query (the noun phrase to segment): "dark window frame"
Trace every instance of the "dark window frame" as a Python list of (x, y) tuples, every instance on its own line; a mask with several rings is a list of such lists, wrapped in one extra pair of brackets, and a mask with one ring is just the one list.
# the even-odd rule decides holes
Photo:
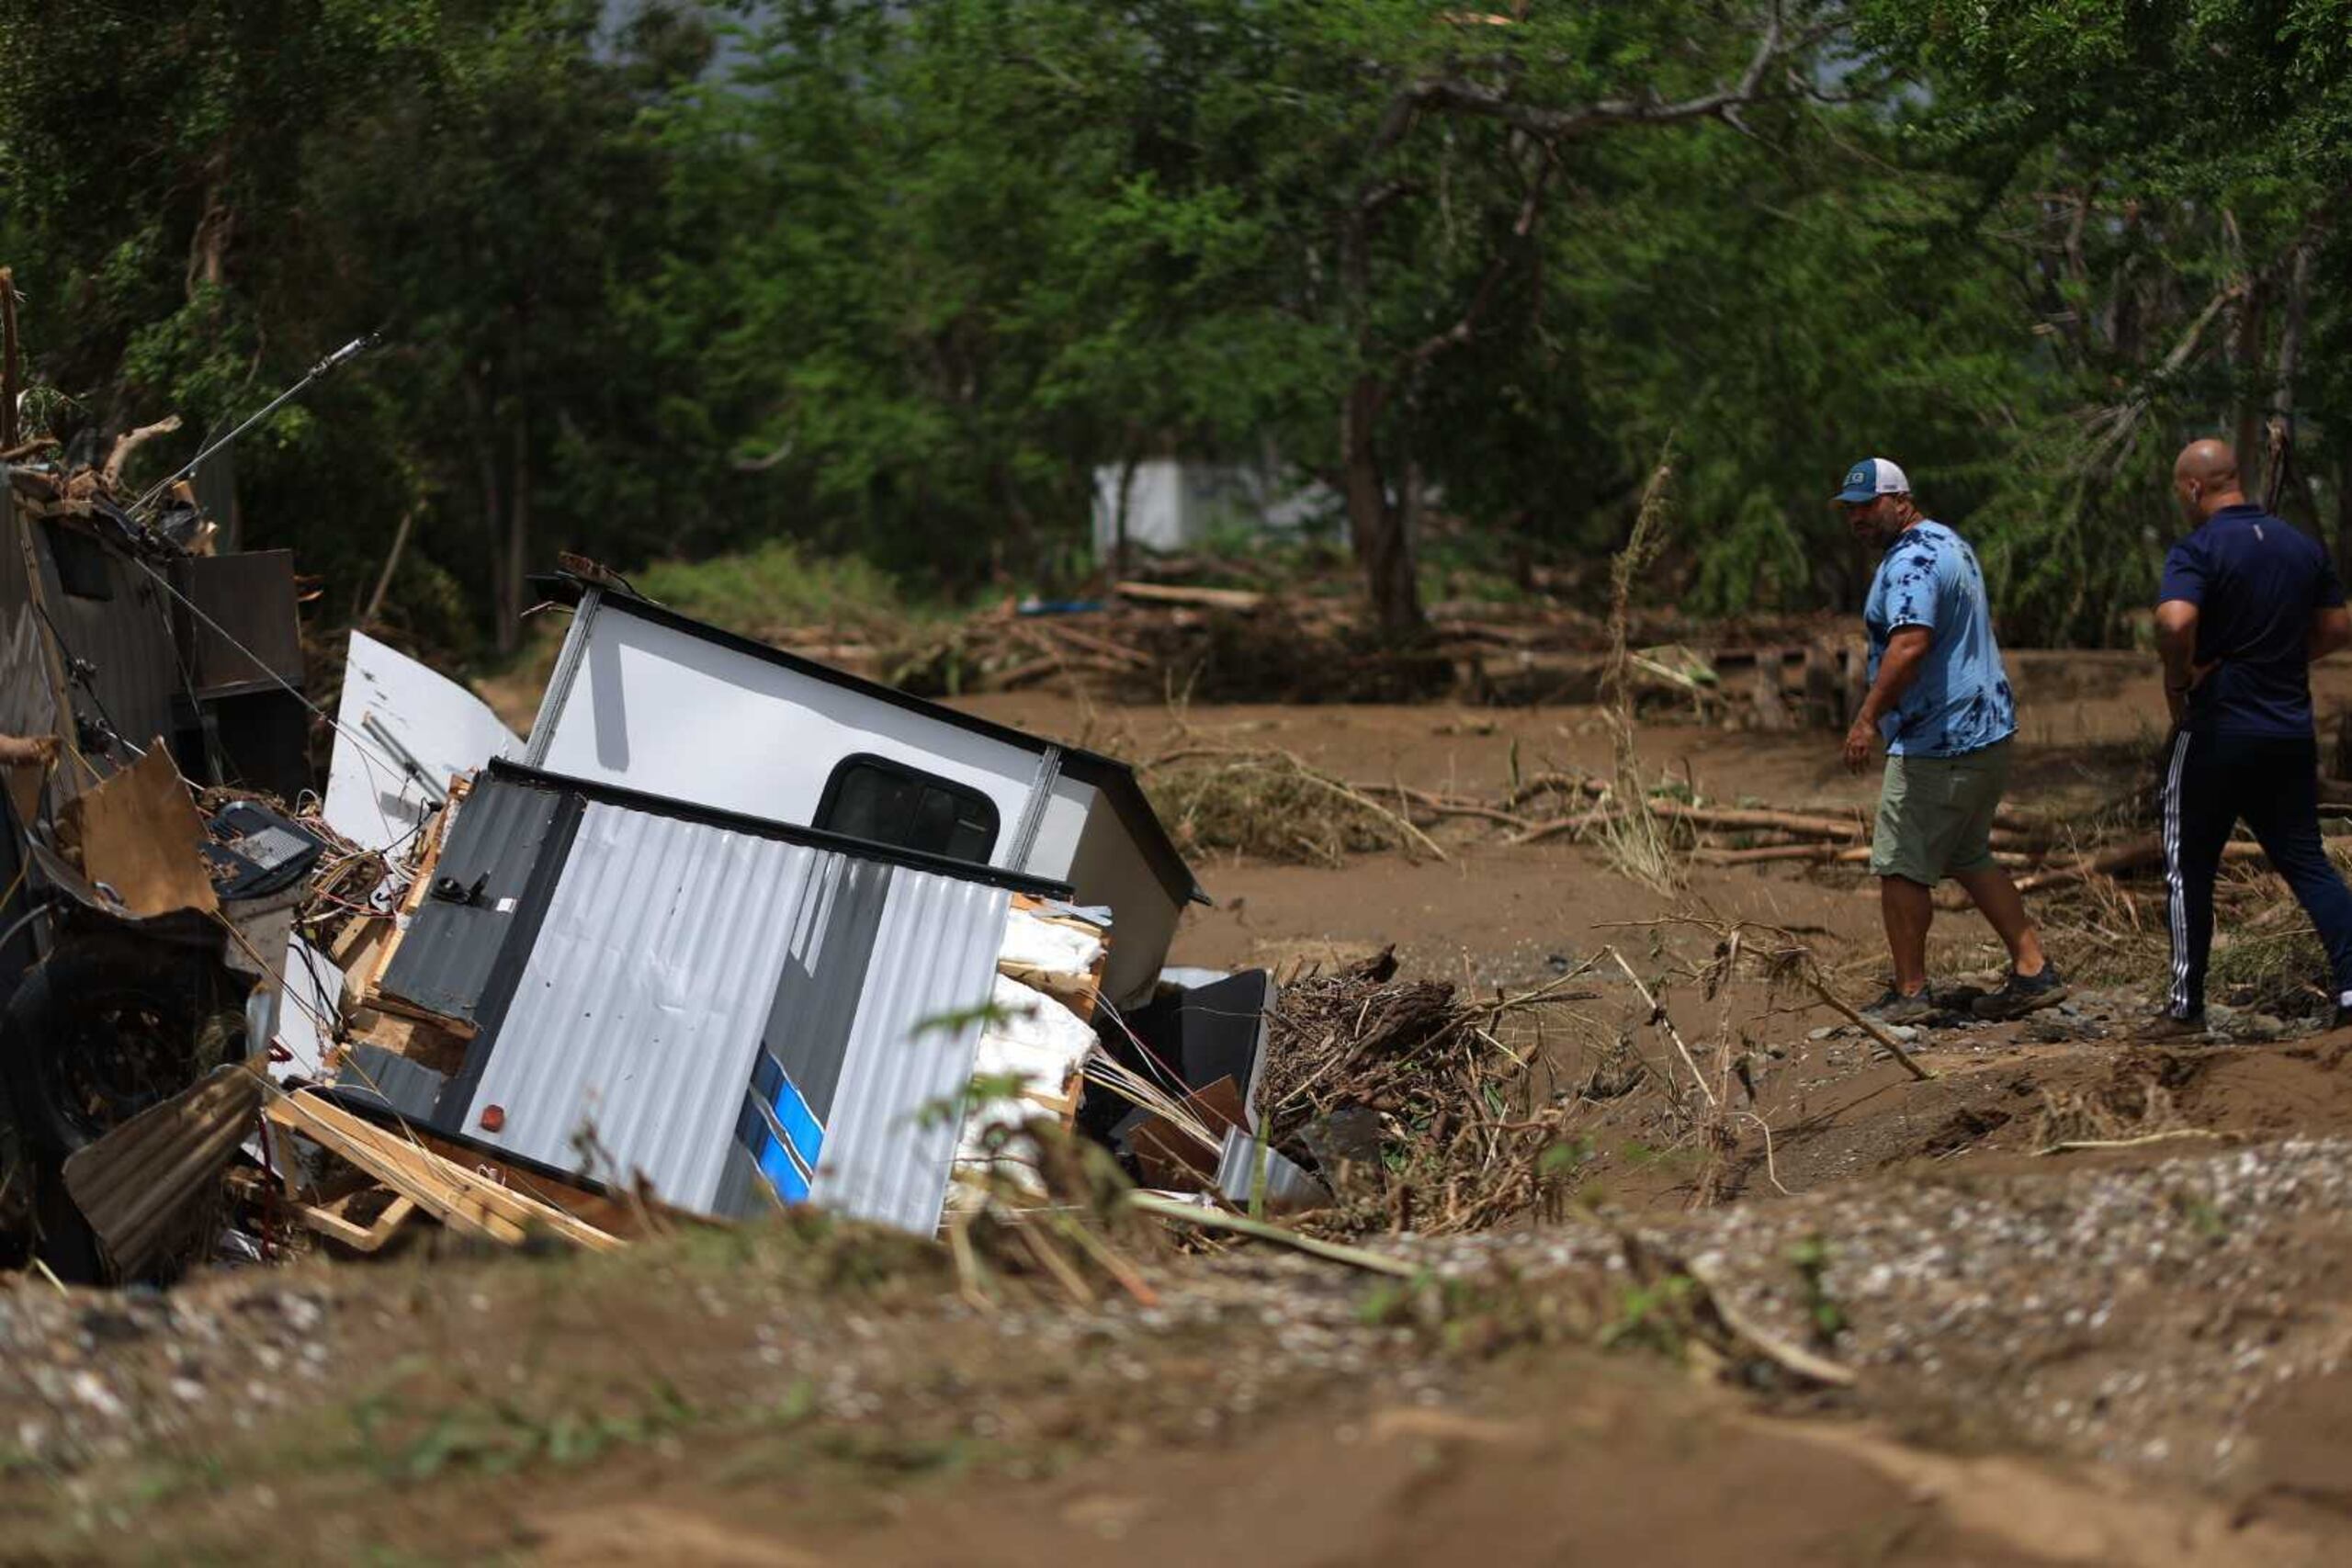
[[(979, 788), (925, 771), (894, 758), (860, 750), (841, 758), (830, 773), (809, 826), (823, 831), (842, 832), (829, 824), (852, 771), (861, 767), (876, 770), (925, 788), (944, 792), (957, 803), (959, 819), (965, 807), (975, 808), (987, 826), (986, 840), (970, 863), (986, 865), (1002, 833), (1001, 815), (995, 801)], [(918, 851), (921, 846), (890, 840), (869, 840)], [(965, 858), (935, 850), (923, 852), (958, 860)]]

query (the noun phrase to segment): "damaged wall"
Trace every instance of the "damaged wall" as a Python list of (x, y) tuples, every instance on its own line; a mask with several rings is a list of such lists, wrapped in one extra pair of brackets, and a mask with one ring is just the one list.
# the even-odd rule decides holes
[[(711, 1214), (751, 1213), (776, 1195), (920, 1232), (936, 1226), (956, 1141), (956, 1120), (925, 1113), (958, 1100), (967, 1087), (1012, 888), (1050, 886), (910, 855), (863, 854), (851, 845), (504, 767), (483, 774), (458, 811), (447, 852), (505, 867), (499, 892), (449, 876), (451, 897), (425, 900), (398, 953), (449, 967), (448, 994), (466, 993), (479, 1033), (436, 1101), (432, 1124), (541, 1163), (626, 1186), (641, 1173), (665, 1201)], [(523, 840), (548, 814), (530, 806), (552, 799), (574, 803), (575, 828)], [(413, 965), (402, 982), (411, 997), (435, 989)], [(471, 932), (464, 945), (435, 939), (440, 925)], [(482, 835), (515, 838), (503, 859)]]

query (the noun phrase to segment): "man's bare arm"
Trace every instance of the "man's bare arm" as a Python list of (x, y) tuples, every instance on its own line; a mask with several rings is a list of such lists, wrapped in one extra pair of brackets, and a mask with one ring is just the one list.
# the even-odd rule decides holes
[(1857, 772), (1867, 766), (1880, 720), (1897, 706), (1902, 696), (1917, 680), (1932, 646), (1933, 634), (1928, 626), (1914, 626), (1898, 628), (1891, 636), (1877, 675), (1852, 724), (1842, 750), (1848, 768)]
[(2177, 724), (2186, 711), (2188, 696), (2201, 673), (2194, 665), (2199, 608), (2194, 602), (2176, 599), (2160, 602), (2154, 613), (2156, 641), (2162, 665), (2166, 703), (2173, 721)]
[(1877, 677), (1865, 698), (1857, 718), (1873, 728), (1898, 705), (1903, 694), (1915, 683), (1932, 647), (1932, 631), (1925, 626), (1900, 627), (1892, 634)]
[(2352, 609), (2338, 605), (2320, 608), (2314, 616), (2309, 637), (2309, 659), (2314, 662), (2352, 644)]

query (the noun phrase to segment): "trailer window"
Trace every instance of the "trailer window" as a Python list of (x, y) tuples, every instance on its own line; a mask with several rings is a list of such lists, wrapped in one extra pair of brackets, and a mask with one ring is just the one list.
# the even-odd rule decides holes
[(819, 804), (814, 827), (848, 836), (984, 865), (997, 836), (1001, 819), (994, 803), (978, 791), (868, 753), (846, 758), (831, 773)]

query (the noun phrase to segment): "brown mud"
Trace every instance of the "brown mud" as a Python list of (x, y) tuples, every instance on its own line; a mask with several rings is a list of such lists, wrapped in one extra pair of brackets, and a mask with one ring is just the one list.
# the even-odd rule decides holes
[[(2292, 1563), (2352, 1561), (2352, 1033), (2157, 1049), (2127, 1043), (2134, 986), (2105, 976), (2064, 1020), (1926, 1032), (1918, 1080), (1824, 1009), (1743, 981), (1710, 998), (1693, 980), (1709, 942), (1671, 915), (1752, 920), (1797, 932), (1857, 998), (1877, 970), (1877, 908), (1854, 874), (1808, 867), (1698, 868), (1673, 896), (1631, 885), (1586, 847), (1440, 838), (1447, 859), (1364, 853), (1335, 870), (1206, 855), (1197, 868), (1216, 904), (1188, 916), (1173, 962), (1326, 968), (1393, 945), (1405, 970), (1484, 993), (1544, 983), (1616, 945), (1648, 976), (1713, 1081), (1745, 1064), (1735, 1135), (1716, 1168), (1660, 1097), (1611, 1089), (1627, 1051), (1677, 1070), (1627, 987), (1597, 983), (1588, 1027), (1545, 1042), (1544, 1086), (1578, 1110), (1584, 1174), (1574, 1214), (1443, 1247), (1392, 1243), (1454, 1284), (1410, 1289), (1260, 1248), (1148, 1258), (1159, 1303), (972, 1304), (936, 1254), (909, 1249), (892, 1268), (772, 1224), (739, 1236), (682, 1236), (620, 1259), (444, 1256), (199, 1279), (159, 1302), (0, 1292), (0, 1506), (13, 1520), (0, 1559), (808, 1563), (1250, 1561), (1280, 1562)], [(1610, 736), (1591, 708), (1106, 706), (1035, 691), (971, 701), (974, 710), (1138, 759), (1199, 740), (1289, 750), (1332, 776), (1491, 796), (1545, 767), (1606, 768)], [(2087, 813), (2130, 793), (2154, 743), (2155, 679), (2123, 656), (2023, 654), (2018, 805)], [(1758, 1322), (1855, 1370), (1850, 1388), (1727, 1387), (1609, 1259), (1632, 1233), (1707, 1267)], [(1639, 737), (1645, 766), (1720, 799), (1860, 806), (1874, 784), (1838, 766), (1833, 735), (1707, 730), (1657, 714)], [(1939, 917), (1938, 974), (1989, 976), (1999, 951), (1970, 913)], [(1532, 1328), (1569, 1299), (1603, 1303), (1600, 1333)], [(2325, 673), (2323, 708), (2352, 692), (2352, 671)]]

